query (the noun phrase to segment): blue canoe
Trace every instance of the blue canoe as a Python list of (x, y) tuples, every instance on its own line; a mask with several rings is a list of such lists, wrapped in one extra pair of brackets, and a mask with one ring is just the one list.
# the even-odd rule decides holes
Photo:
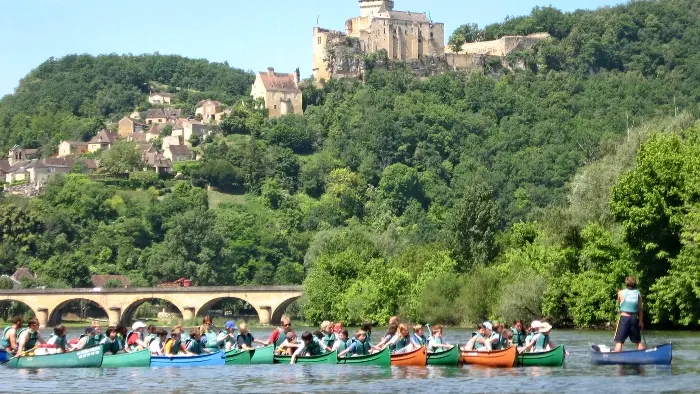
[(210, 366), (225, 366), (225, 361), (224, 352), (220, 351), (215, 353), (195, 356), (151, 356), (151, 367), (187, 367)]
[(12, 357), (4, 350), (0, 350), (0, 363), (7, 361), (7, 360)]
[(597, 345), (591, 346), (590, 353), (592, 364), (599, 365), (670, 365), (672, 361), (672, 345), (670, 343), (643, 350), (628, 351), (618, 352), (601, 352)]

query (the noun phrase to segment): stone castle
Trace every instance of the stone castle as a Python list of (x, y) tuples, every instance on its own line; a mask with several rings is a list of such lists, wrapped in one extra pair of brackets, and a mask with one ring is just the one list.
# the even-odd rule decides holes
[(364, 71), (364, 56), (384, 51), (388, 61), (399, 61), (416, 64), (420, 67), (429, 68), (432, 73), (452, 69), (468, 69), (482, 66), (486, 57), (491, 56), (505, 57), (512, 51), (530, 48), (549, 35), (541, 34), (524, 37), (504, 37), (495, 41), (471, 43), (465, 43), (461, 51), (456, 53), (445, 47), (445, 35), (444, 24), (434, 22), (424, 13), (394, 10), (394, 0), (359, 0), (360, 16), (346, 20), (345, 32), (315, 27), (313, 33), (313, 75), (316, 81), (327, 80), (334, 77), (360, 77)]

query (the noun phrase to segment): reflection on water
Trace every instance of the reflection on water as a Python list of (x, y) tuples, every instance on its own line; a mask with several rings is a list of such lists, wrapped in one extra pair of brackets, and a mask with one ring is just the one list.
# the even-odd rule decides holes
[[(600, 392), (626, 392), (697, 391), (700, 386), (700, 335), (694, 333), (656, 332), (646, 333), (649, 344), (660, 344), (672, 340), (674, 344), (674, 362), (671, 367), (653, 366), (591, 366), (587, 349), (591, 343), (610, 343), (610, 332), (553, 330), (554, 339), (565, 344), (571, 355), (566, 361), (566, 368), (551, 368), (539, 367), (498, 369), (476, 366), (448, 367), (429, 366), (424, 368), (412, 367), (394, 367), (388, 368), (352, 365), (300, 365), (240, 366), (161, 369), (140, 368), (136, 369), (22, 370), (0, 369), (1, 392), (44, 392), (77, 394), (101, 392), (85, 382), (97, 382), (109, 392), (167, 392), (188, 393), (205, 391), (209, 393), (230, 392), (268, 393), (381, 392), (534, 392), (582, 392), (588, 394), (593, 390)], [(447, 340), (452, 343), (464, 343), (472, 330), (452, 330), (447, 333)], [(258, 330), (253, 335), (265, 338), (267, 332)]]

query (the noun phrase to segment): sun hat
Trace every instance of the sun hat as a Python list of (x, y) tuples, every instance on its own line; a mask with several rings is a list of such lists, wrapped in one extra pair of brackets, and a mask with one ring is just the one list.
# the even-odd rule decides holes
[(541, 322), (539, 328), (539, 332), (542, 333), (546, 333), (550, 331), (551, 331), (552, 327), (549, 323), (545, 322)]
[(144, 322), (138, 321), (132, 324), (132, 330), (136, 330), (141, 328), (145, 328), (147, 327)]
[(532, 322), (530, 326), (533, 329), (539, 329), (542, 325), (543, 324), (539, 321), (536, 320)]
[(493, 325), (489, 322), (488, 321), (483, 323), (483, 326), (489, 330), (493, 330)]
[(236, 330), (237, 329), (236, 325), (234, 321), (227, 321), (225, 324), (225, 329), (232, 329)]

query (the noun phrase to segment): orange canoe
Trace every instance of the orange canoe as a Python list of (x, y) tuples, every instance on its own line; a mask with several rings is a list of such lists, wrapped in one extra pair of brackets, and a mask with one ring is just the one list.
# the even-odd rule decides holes
[(398, 354), (391, 354), (391, 366), (426, 366), (427, 362), (427, 352), (425, 346), (418, 349), (410, 352)]
[(489, 351), (490, 352), (482, 351), (462, 351), (461, 356), (461, 362), (465, 364), (480, 365), (494, 367), (500, 367), (509, 368), (515, 366), (518, 354), (517, 347), (513, 346), (505, 350)]

